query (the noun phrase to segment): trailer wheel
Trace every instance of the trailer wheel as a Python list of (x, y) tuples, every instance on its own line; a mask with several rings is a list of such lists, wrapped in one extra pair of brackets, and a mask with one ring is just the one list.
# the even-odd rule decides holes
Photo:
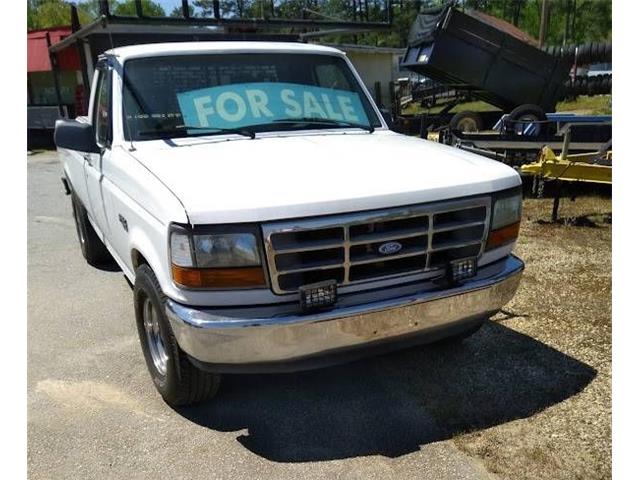
[[(540, 106), (531, 104), (525, 104), (517, 107), (510, 113), (507, 122), (513, 131), (518, 134), (523, 134), (526, 126), (526, 122), (543, 122), (547, 120), (547, 116)], [(535, 125), (531, 133), (531, 136), (538, 136), (546, 130), (545, 124), (539, 124)]]
[(466, 132), (477, 132), (483, 130), (483, 122), (481, 117), (478, 113), (469, 111), (465, 111), (454, 114), (449, 123), (449, 126), (451, 130)]

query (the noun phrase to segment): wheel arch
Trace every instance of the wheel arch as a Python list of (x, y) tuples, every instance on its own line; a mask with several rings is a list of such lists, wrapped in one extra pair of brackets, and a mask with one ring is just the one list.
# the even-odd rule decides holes
[(150, 266), (149, 262), (143, 254), (137, 248), (133, 248), (131, 251), (131, 257), (133, 269), (134, 271), (140, 266), (144, 264), (148, 265)]
[(162, 259), (159, 252), (167, 252), (167, 246), (160, 244), (164, 241), (157, 238), (154, 242), (148, 234), (141, 228), (132, 227), (129, 233), (129, 262), (131, 266), (131, 282), (135, 284), (136, 269), (142, 265), (148, 265), (150, 269), (154, 272), (163, 290), (167, 290), (166, 286), (168, 270), (165, 266), (167, 259)]

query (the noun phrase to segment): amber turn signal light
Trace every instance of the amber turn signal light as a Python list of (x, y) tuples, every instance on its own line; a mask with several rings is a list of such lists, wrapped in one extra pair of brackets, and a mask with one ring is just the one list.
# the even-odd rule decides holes
[(488, 238), (485, 249), (485, 251), (493, 249), (514, 241), (517, 239), (519, 231), (520, 222), (515, 223), (490, 232)]
[(189, 288), (239, 288), (262, 287), (266, 286), (264, 275), (262, 267), (215, 268), (197, 269), (199, 268), (188, 268), (172, 265), (172, 273), (174, 281), (180, 285)]

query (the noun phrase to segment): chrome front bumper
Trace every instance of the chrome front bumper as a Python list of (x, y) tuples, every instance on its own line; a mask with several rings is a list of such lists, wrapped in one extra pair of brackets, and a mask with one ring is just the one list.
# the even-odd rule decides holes
[(250, 318), (224, 313), (220, 310), (186, 307), (171, 300), (167, 301), (166, 312), (179, 345), (200, 367), (216, 371), (277, 371), (279, 365), (291, 365), (287, 370), (313, 368), (315, 359), (334, 357), (339, 362), (342, 354), (352, 352), (366, 352), (367, 347), (385, 346), (398, 348), (412, 339), (426, 339), (415, 343), (429, 342), (429, 333), (434, 340), (455, 333), (467, 324), (483, 320), (495, 313), (513, 297), (519, 284), (524, 263), (516, 257), (511, 255), (489, 267), (483, 267), (475, 278), (459, 286), (446, 289), (428, 289), (419, 293), (396, 298), (349, 306), (307, 315), (291, 314), (262, 317), (253, 314)]

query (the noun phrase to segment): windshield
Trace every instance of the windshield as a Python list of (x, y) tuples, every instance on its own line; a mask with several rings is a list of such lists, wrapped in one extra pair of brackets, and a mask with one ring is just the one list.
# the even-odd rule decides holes
[(124, 132), (126, 140), (142, 140), (228, 133), (238, 133), (252, 135), (256, 132), (354, 127), (370, 130), (381, 125), (377, 115), (345, 61), (338, 57), (314, 54), (251, 53), (247, 54), (214, 54), (150, 57), (130, 60), (125, 63), (123, 114), (125, 119)]

